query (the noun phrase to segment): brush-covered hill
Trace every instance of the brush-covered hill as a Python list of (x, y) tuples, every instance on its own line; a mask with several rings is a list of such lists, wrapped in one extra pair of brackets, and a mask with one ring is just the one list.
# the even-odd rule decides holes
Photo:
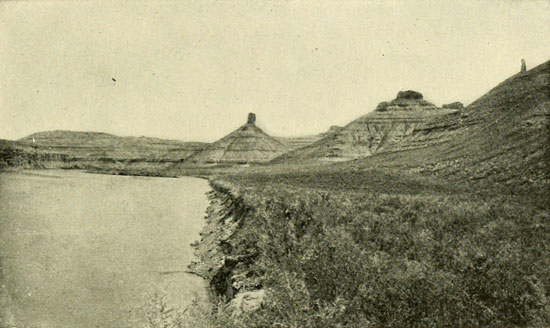
[[(428, 172), (457, 181), (478, 181), (482, 183), (494, 183), (515, 186), (522, 186), (540, 187), (541, 193), (550, 183), (550, 61), (525, 72), (518, 73), (504, 81), (464, 109), (457, 112), (432, 121), (414, 130), (411, 136), (388, 152), (363, 159), (349, 165), (359, 167), (404, 167), (419, 172)], [(406, 151), (398, 150), (407, 147), (415, 142), (421, 142), (425, 147)]]
[(186, 158), (203, 148), (207, 143), (193, 142), (187, 142), (146, 137), (121, 137), (110, 134), (97, 132), (80, 132), (74, 131), (56, 130), (36, 133), (19, 140), (20, 143), (35, 146), (50, 152), (68, 155), (75, 158), (84, 159), (99, 159), (119, 161), (178, 161)]
[(288, 162), (286, 163), (320, 161), (343, 161), (371, 155), (383, 151), (388, 147), (398, 143), (412, 134), (414, 130), (422, 126), (433, 118), (457, 112), (455, 108), (440, 108), (425, 100), (420, 92), (410, 91), (400, 91), (394, 100), (380, 103), (375, 110), (353, 121), (344, 127), (329, 132), (321, 139), (308, 146), (289, 152), (275, 159), (275, 163)]
[(255, 125), (255, 115), (250, 112), (247, 123), (224, 137), (209, 145), (203, 150), (189, 157), (186, 162), (201, 164), (226, 163), (255, 163), (266, 162), (281, 154), (287, 150), (287, 146), (280, 141), (270, 136)]

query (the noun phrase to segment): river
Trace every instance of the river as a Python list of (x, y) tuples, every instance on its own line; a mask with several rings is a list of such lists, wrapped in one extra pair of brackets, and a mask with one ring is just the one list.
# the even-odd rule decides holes
[(198, 239), (208, 201), (205, 194), (210, 188), (205, 180), (193, 178), (158, 178), (117, 176), (90, 174), (78, 171), (24, 171), (0, 173), (0, 327), (102, 327), (138, 327), (143, 322), (148, 302), (158, 295), (165, 295), (170, 305), (182, 308), (194, 297), (204, 297), (204, 283), (200, 278), (184, 272), (193, 257), (192, 242)]

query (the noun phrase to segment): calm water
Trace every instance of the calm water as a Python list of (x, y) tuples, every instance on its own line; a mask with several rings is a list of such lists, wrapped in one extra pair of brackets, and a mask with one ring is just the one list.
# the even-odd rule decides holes
[(203, 295), (204, 285), (200, 278), (182, 272), (193, 258), (190, 243), (198, 239), (205, 211), (208, 204), (205, 194), (209, 189), (206, 181), (193, 178), (156, 178), (97, 175), (74, 171), (30, 171), (14, 173), (0, 173), (0, 327), (136, 327), (144, 317), (144, 304), (156, 293), (167, 293), (170, 305), (185, 306), (193, 297)]

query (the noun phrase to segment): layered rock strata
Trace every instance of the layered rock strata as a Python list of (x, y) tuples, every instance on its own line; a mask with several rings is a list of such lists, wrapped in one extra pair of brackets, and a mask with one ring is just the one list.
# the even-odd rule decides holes
[(226, 136), (209, 145), (202, 151), (195, 154), (187, 159), (188, 162), (203, 164), (226, 163), (237, 163), (241, 164), (262, 162), (266, 162), (285, 152), (286, 148), (284, 144), (262, 131), (255, 123), (256, 117), (253, 113), (250, 113), (246, 124), (240, 127)]
[[(340, 129), (336, 129), (331, 133), (327, 134), (324, 138), (310, 145), (294, 151), (277, 158), (274, 162), (313, 160), (330, 160), (334, 161), (349, 160), (372, 155), (388, 148), (393, 148), (403, 140), (412, 135), (415, 130), (421, 128), (435, 117), (439, 117), (455, 113), (456, 109), (440, 108), (423, 99), (423, 95), (417, 91), (400, 91), (394, 100), (380, 103), (374, 111), (359, 118)], [(413, 143), (403, 148), (420, 146)]]

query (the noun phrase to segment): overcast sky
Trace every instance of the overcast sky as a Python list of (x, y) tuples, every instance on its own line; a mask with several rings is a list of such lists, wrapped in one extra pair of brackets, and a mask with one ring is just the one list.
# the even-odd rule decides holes
[(520, 69), (520, 59), (525, 58), (530, 68), (550, 59), (550, 1), (432, 1), (428, 2), (306, 1), (265, 2), (261, 1), (102, 1), (9, 1), (0, 3), (0, 138), (17, 139), (35, 132), (58, 129), (107, 132), (119, 135), (148, 136), (194, 141), (214, 141), (245, 123), (247, 112), (256, 112), (259, 126), (272, 135), (306, 135), (325, 131), (332, 125), (344, 125), (375, 108), (379, 102), (393, 99), (399, 90), (413, 89), (422, 92), (425, 98), (438, 105), (458, 101), (468, 104)]

